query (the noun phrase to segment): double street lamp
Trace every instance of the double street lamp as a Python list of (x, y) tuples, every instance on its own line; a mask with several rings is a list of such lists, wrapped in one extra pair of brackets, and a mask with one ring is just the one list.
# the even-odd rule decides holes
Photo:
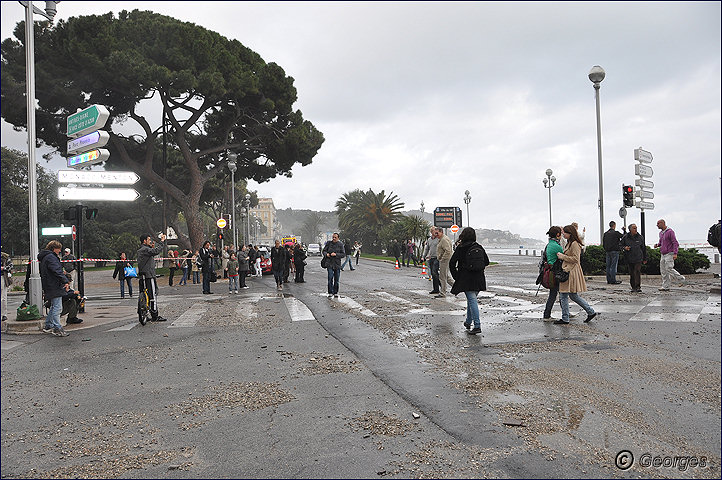
[(599, 204), (600, 218), (600, 244), (603, 244), (603, 235), (605, 230), (604, 223), (603, 188), (602, 159), (601, 134), (600, 107), (600, 97), (599, 99), (600, 83), (605, 79), (605, 70), (596, 64), (590, 71), (588, 75), (594, 86), (595, 91), (596, 109), (597, 139), (598, 161)]
[(232, 217), (233, 239), (234, 248), (238, 249), (237, 232), (236, 226), (235, 209), (235, 184), (234, 175), (237, 169), (236, 160), (238, 156), (234, 153), (230, 153), (228, 156), (228, 167), (231, 173), (231, 209)]
[(549, 199), (549, 214), (550, 222), (549, 220), (550, 228), (552, 225), (552, 217), (551, 194), (551, 188), (555, 185), (556, 179), (553, 175), (552, 169), (547, 169), (545, 173), (547, 177), (543, 179), (544, 187), (548, 189)]
[(467, 213), (467, 225), (470, 226), (469, 206), (470, 202), (471, 202), (471, 198), (469, 190), (466, 190), (464, 199), (463, 199), (466, 205)]

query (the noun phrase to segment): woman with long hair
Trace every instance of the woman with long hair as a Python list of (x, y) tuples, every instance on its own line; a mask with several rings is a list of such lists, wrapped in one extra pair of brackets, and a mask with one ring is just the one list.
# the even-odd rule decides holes
[(560, 299), (560, 303), (562, 310), (562, 319), (555, 321), (554, 324), (569, 324), (569, 298), (585, 310), (587, 317), (584, 321), (586, 323), (593, 319), (597, 314), (594, 310), (578, 293), (587, 291), (586, 285), (580, 262), (580, 258), (583, 246), (583, 242), (579, 237), (577, 230), (573, 225), (568, 225), (563, 228), (563, 236), (567, 241), (563, 253), (557, 253), (557, 257), (563, 261), (562, 268), (563, 272), (568, 272), (569, 276), (567, 280), (559, 284)]
[(476, 242), (476, 234), (474, 229), (466, 226), (459, 235), (459, 244), (449, 262), (449, 268), (454, 281), (451, 291), (453, 295), (463, 292), (467, 300), (467, 314), (464, 324), (468, 334), (473, 335), (481, 333), (479, 311), (477, 298), (479, 291), (486, 290), (486, 284), (484, 269), (489, 263), (488, 257), (482, 246)]

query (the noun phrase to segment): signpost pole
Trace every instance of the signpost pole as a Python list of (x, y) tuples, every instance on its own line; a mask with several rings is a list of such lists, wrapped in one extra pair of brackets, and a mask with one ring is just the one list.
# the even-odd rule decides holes
[(646, 243), (646, 239), (645, 218), (645, 214), (644, 209), (641, 209), (640, 214), (640, 225), (642, 237), (645, 239), (645, 245)]
[[(83, 252), (83, 206), (80, 202), (76, 207), (77, 235), (77, 258), (81, 259)], [(84, 264), (82, 260), (77, 263), (77, 286), (81, 297), (85, 297), (84, 282)], [(83, 301), (79, 310), (83, 314), (85, 311)]]

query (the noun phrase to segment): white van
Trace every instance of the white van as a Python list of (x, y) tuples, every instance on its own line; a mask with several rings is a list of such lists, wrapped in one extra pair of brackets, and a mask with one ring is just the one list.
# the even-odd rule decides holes
[(311, 243), (313, 244), (308, 244), (307, 249), (307, 255), (310, 256), (321, 256), (321, 248), (320, 244), (316, 243)]

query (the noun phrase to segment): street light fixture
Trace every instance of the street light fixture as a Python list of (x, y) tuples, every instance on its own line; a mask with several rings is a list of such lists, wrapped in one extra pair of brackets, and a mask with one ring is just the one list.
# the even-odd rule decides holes
[(469, 203), (470, 204), (471, 199), (469, 190), (466, 190), (465, 193), (464, 201), (466, 205), (467, 213), (467, 225), (470, 226)]
[(241, 207), (242, 228), (242, 233), (244, 244), (246, 246), (249, 242), (250, 244), (250, 240), (246, 235), (246, 211), (245, 207)]
[(548, 189), (549, 195), (549, 206), (550, 228), (552, 225), (552, 217), (551, 194), (551, 188), (555, 185), (556, 179), (553, 175), (552, 169), (547, 169), (545, 173), (547, 177), (543, 179), (544, 187)]
[(245, 196), (243, 203), (245, 210), (247, 214), (246, 220), (247, 220), (246, 226), (248, 243), (252, 242), (251, 241), (250, 226), (250, 201), (251, 195), (247, 193)]
[(231, 210), (232, 216), (233, 238), (234, 248), (238, 249), (237, 232), (236, 226), (235, 209), (235, 184), (234, 175), (237, 169), (236, 160), (238, 156), (234, 153), (230, 153), (228, 156), (229, 160), (228, 163), (228, 167), (231, 173), (231, 184), (232, 182), (231, 191)]
[(420, 206), (420, 209), (422, 216), (423, 219), (423, 215), (425, 210), (425, 206), (423, 201), (422, 199)]
[(603, 235), (605, 230), (604, 225), (603, 185), (602, 160), (601, 131), (600, 108), (600, 99), (599, 95), (600, 87), (600, 83), (605, 79), (605, 72), (602, 67), (595, 65), (589, 72), (588, 77), (593, 83), (595, 91), (596, 109), (597, 139), (598, 161), (598, 170), (599, 196), (598, 203), (600, 215), (600, 244), (603, 243)]
[(34, 44), (34, 21), (33, 14), (36, 13), (52, 21), (57, 11), (56, 1), (46, 1), (45, 12), (33, 6), (33, 1), (20, 1), (19, 3), (25, 7), (25, 39), (26, 61), (26, 89), (27, 111), (28, 157), (29, 230), (30, 236), (30, 276), (28, 282), (28, 295), (30, 304), (40, 307), (43, 303), (42, 296), (42, 286), (37, 259), (39, 251), (38, 218), (37, 211), (37, 172), (35, 155), (36, 137), (35, 106), (36, 102), (35, 93)]

